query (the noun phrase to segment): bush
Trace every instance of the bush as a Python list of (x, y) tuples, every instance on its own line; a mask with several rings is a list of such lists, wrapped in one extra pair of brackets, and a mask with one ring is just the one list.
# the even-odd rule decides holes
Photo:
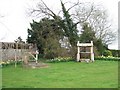
[(52, 52), (49, 52), (43, 56), (48, 59), (53, 59), (55, 56), (56, 55)]
[(120, 57), (120, 50), (109, 50), (111, 51), (113, 56), (116, 57)]
[(40, 55), (37, 57), (42, 58), (44, 57), (44, 54), (38, 54)]
[(112, 56), (112, 52), (108, 50), (106, 50), (103, 52), (103, 56), (109, 57), (107, 56)]

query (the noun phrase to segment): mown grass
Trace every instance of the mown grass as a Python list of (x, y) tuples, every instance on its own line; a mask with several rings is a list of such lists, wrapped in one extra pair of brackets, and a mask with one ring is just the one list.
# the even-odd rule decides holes
[(118, 62), (116, 61), (95, 61), (94, 63), (90, 63), (88, 64), (84, 62), (81, 63), (77, 62), (69, 62), (51, 63), (46, 63), (50, 66), (46, 68), (41, 68), (33, 69), (29, 68), (24, 68), (20, 65), (15, 68), (14, 65), (10, 65), (2, 68), (2, 82), (3, 88), (117, 88), (118, 86)]

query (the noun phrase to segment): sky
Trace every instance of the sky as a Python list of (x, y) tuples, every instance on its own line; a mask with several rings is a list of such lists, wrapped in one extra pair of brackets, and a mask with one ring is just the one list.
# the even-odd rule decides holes
[[(0, 17), (0, 42), (12, 42), (20, 36), (21, 36), (21, 38), (25, 41), (27, 37), (27, 29), (30, 28), (30, 23), (33, 18), (28, 15), (28, 11), (30, 7), (35, 6), (38, 1), (39, 3), (39, 0), (0, 0), (0, 16), (4, 16), (2, 17)], [(113, 30), (117, 32), (118, 24), (118, 1), (120, 0), (79, 0), (81, 2), (94, 2), (94, 3), (102, 5), (106, 9), (107, 9), (110, 21), (111, 21), (113, 26)], [(60, 9), (61, 8), (60, 5), (60, 0), (43, 0), (51, 9), (56, 11)], [(118, 48), (118, 44), (117, 39), (110, 45), (109, 44), (109, 48), (112, 49), (116, 49)], [(63, 2), (71, 1), (70, 2), (72, 1), (70, 0), (63, 0)], [(78, 0), (74, 0), (71, 2), (77, 2)]]

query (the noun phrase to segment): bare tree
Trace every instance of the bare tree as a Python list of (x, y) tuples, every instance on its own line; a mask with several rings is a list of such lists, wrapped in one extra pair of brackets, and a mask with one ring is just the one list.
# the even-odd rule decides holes
[(46, 3), (41, 0), (41, 2), (39, 2), (36, 6), (36, 8), (32, 8), (30, 11), (31, 16), (32, 15), (35, 15), (37, 17), (51, 17), (55, 18), (57, 15), (45, 4)]
[[(75, 12), (71, 13), (72, 19), (75, 23), (75, 25), (76, 25), (80, 24), (78, 25), (83, 26), (81, 25), (85, 23), (84, 22), (90, 23), (89, 24), (93, 29), (95, 32), (95, 34), (97, 38), (102, 40), (104, 44), (110, 44), (114, 39), (115, 41), (115, 33), (111, 29), (111, 25), (108, 19), (107, 12), (104, 8), (104, 7), (100, 5), (96, 5), (93, 3), (80, 3), (79, 1), (75, 3), (73, 3), (73, 5), (69, 8), (66, 10), (69, 11), (72, 9), (74, 9), (74, 11)], [(58, 13), (56, 13), (48, 7), (44, 1), (42, 0), (41, 1), (41, 2), (37, 4), (37, 7), (32, 9), (31, 12), (31, 14), (33, 14), (37, 17), (46, 17), (50, 18), (51, 17), (55, 19), (57, 22), (57, 20), (59, 21), (61, 16), (59, 15), (62, 10), (58, 11)], [(64, 4), (66, 4), (65, 2)]]
[[(59, 17), (63, 17), (59, 15), (61, 14), (60, 13), (62, 12), (62, 9), (58, 10), (57, 14), (56, 12), (55, 14), (55, 10), (54, 12), (51, 8), (48, 7), (46, 3), (42, 0), (36, 5), (36, 8), (32, 8), (30, 11), (30, 14), (35, 16), (38, 17), (46, 17), (50, 18), (51, 17), (57, 20)], [(66, 10), (69, 11), (73, 8), (79, 4), (79, 1), (75, 3), (71, 3), (73, 4)], [(69, 2), (66, 2), (62, 4), (64, 4), (64, 5), (68, 3)], [(61, 1), (63, 0), (59, 0)]]
[(81, 26), (84, 22), (88, 22), (91, 27), (92, 27), (95, 32), (95, 34), (97, 38), (102, 40), (104, 42), (102, 43), (109, 44), (114, 40), (115, 40), (115, 34), (112, 29), (111, 26), (113, 25), (111, 25), (109, 20), (108, 19), (107, 11), (104, 9), (104, 7), (97, 5), (96, 6), (93, 2), (92, 4), (90, 3), (82, 3), (81, 5), (77, 5), (79, 6), (77, 7), (75, 12), (76, 14), (74, 15), (74, 19), (76, 19)]

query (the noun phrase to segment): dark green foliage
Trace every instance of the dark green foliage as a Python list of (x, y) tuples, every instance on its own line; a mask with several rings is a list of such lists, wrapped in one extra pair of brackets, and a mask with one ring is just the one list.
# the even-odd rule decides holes
[(73, 21), (70, 14), (69, 14), (68, 10), (66, 10), (65, 6), (61, 0), (61, 2), (62, 10), (64, 19), (63, 20), (61, 24), (61, 29), (62, 27), (65, 33), (65, 36), (68, 37), (69, 41), (72, 46), (76, 46), (77, 40), (78, 40), (78, 36), (77, 31), (78, 33), (77, 26)]
[(58, 57), (60, 50), (58, 49), (62, 48), (60, 46), (59, 40), (58, 40), (54, 38), (49, 37), (49, 38), (46, 39), (46, 42), (43, 48), (44, 48), (44, 57), (50, 59), (54, 59), (52, 58)]
[(73, 22), (73, 21), (70, 14), (69, 13), (69, 8), (67, 11), (66, 8), (62, 1), (61, 2), (62, 9), (63, 15), (63, 20), (59, 21), (62, 23), (59, 24), (61, 28), (62, 28), (64, 32), (64, 36), (69, 38), (68, 39), (68, 40), (71, 46), (70, 48), (69, 46), (70, 50), (70, 54), (74, 59), (76, 56), (76, 46), (77, 42), (79, 39), (78, 35), (77, 24)]
[(112, 52), (109, 50), (105, 50), (103, 53), (104, 56), (109, 57), (107, 56), (112, 56)]
[(60, 47), (60, 45), (59, 41), (62, 37), (62, 31), (56, 23), (56, 21), (52, 19), (44, 18), (41, 20), (39, 21), (41, 22), (35, 22), (33, 19), (33, 23), (29, 24), (31, 25), (31, 29), (28, 29), (28, 40), (27, 38), (28, 43), (32, 43), (36, 44), (39, 50), (40, 55), (41, 54), (44, 54), (44, 57), (48, 58), (52, 58), (56, 57), (58, 53), (57, 54), (56, 50), (57, 52)]
[(99, 53), (99, 55), (103, 55), (103, 51), (106, 49), (104, 45), (103, 44), (101, 39), (96, 39), (98, 40), (94, 41), (94, 44), (97, 49)]
[(120, 57), (120, 49), (118, 52), (118, 57)]
[(89, 27), (89, 23), (84, 23), (82, 26), (83, 31), (82, 29), (80, 37), (80, 42), (84, 43), (88, 43), (92, 41), (93, 41), (94, 45), (94, 48), (95, 46), (97, 51), (99, 52), (96, 53), (97, 52), (93, 52), (97, 54), (102, 55), (104, 50), (108, 49), (106, 45), (104, 44), (103, 43), (101, 39), (97, 39), (95, 35), (95, 33), (91, 27), (90, 25)]
[(81, 31), (80, 42), (85, 43), (87, 43), (88, 41), (88, 43), (92, 41), (96, 41), (95, 33), (91, 27), (90, 27), (88, 23), (84, 23), (82, 27), (83, 30)]
[(120, 57), (120, 50), (109, 50), (111, 51), (113, 56), (116, 57)]
[(31, 29), (28, 29), (28, 35), (27, 42), (30, 43), (36, 44), (40, 53), (42, 54), (43, 52), (43, 47), (42, 49), (43, 45), (43, 38), (41, 38), (45, 36), (39, 35), (39, 33), (40, 35), (43, 29), (42, 28), (42, 24), (39, 24), (37, 21), (36, 23), (33, 19), (33, 23), (30, 23)]
[(28, 29), (28, 37), (27, 41), (30, 43), (38, 44), (37, 45), (37, 46), (39, 50), (40, 54), (45, 54), (43, 55), (47, 58), (53, 58), (58, 56), (58, 53), (60, 56), (60, 53), (63, 53), (59, 51), (63, 50), (60, 45), (59, 40), (65, 38), (63, 37), (67, 37), (69, 42), (71, 45), (70, 49), (72, 50), (70, 51), (75, 51), (75, 49), (74, 49), (76, 45), (76, 43), (78, 39), (77, 28), (76, 24), (74, 24), (72, 18), (71, 20), (71, 16), (68, 11), (68, 9), (67, 11), (64, 5), (61, 0), (62, 12), (63, 10), (63, 17), (65, 18), (61, 19), (58, 15), (57, 17), (54, 13), (53, 17), (54, 19), (43, 18), (43, 19), (39, 21), (41, 22), (35, 22), (33, 19), (33, 23), (30, 24), (31, 28), (32, 29)]
[[(77, 24), (81, 23), (80, 22), (74, 23), (70, 13), (69, 12), (69, 11), (72, 7), (68, 9), (66, 9), (65, 4), (61, 1), (61, 5), (63, 14), (63, 18), (60, 18), (62, 17), (56, 15), (53, 11), (48, 8), (45, 3), (43, 3), (46, 7), (48, 10), (48, 12), (45, 10), (53, 19), (45, 18), (41, 19), (40, 22), (35, 22), (33, 19), (33, 23), (30, 24), (31, 28), (32, 29), (28, 29), (28, 40), (27, 38), (28, 43), (33, 43), (37, 45), (40, 54), (44, 54), (44, 57), (49, 58), (54, 58), (60, 55), (61, 57), (62, 55), (60, 54), (64, 52), (68, 52), (65, 48), (65, 47), (62, 48), (60, 43), (59, 42), (59, 41), (64, 39), (64, 37), (67, 37), (68, 39), (68, 43), (70, 44), (68, 48), (69, 48), (69, 55), (75, 58), (76, 56), (76, 45), (78, 40), (80, 40), (80, 42), (84, 43), (92, 41), (94, 42), (94, 47), (95, 47), (97, 52), (95, 52), (96, 54), (94, 55), (102, 55), (104, 50), (106, 50), (108, 49), (101, 39), (97, 38), (96, 37), (95, 32), (89, 22), (88, 24), (86, 20), (84, 23), (82, 23), (81, 22), (83, 31), (82, 31), (80, 36), (78, 35)], [(44, 12), (44, 9), (43, 10)]]

